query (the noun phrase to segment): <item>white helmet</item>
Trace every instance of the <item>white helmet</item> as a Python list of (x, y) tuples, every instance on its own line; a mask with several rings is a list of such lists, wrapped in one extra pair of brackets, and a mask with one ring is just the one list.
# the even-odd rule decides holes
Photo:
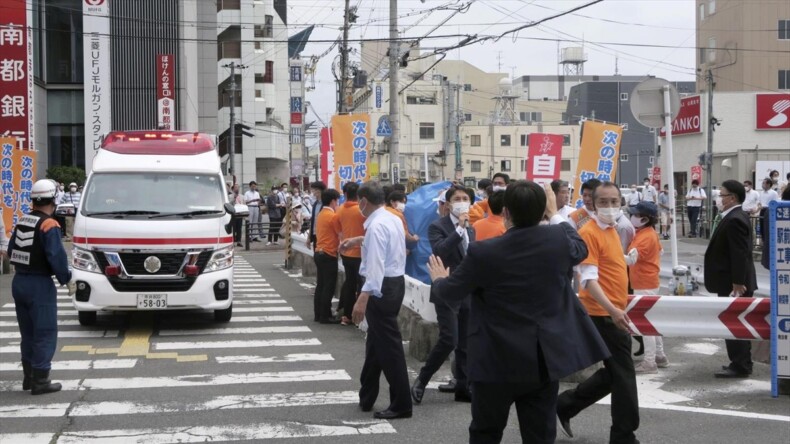
[(54, 181), (50, 179), (42, 179), (35, 182), (32, 187), (31, 192), (31, 199), (36, 203), (40, 202), (44, 199), (53, 199), (56, 194), (57, 188)]

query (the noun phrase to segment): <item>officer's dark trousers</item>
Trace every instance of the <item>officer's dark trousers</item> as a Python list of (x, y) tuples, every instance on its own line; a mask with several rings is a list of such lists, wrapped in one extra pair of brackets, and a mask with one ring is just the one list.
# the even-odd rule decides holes
[(355, 304), (359, 278), (359, 269), (361, 265), (361, 258), (357, 257), (352, 257), (341, 255), (342, 262), (345, 272), (345, 278), (341, 290), (338, 307), (338, 312), (342, 307), (346, 317), (351, 318), (354, 304)]
[(412, 403), (401, 333), (398, 326), (397, 318), (405, 293), (405, 283), (404, 276), (398, 277), (385, 277), (381, 286), (382, 297), (370, 296), (365, 315), (368, 325), (365, 359), (360, 378), (361, 386), (359, 394), (360, 406), (366, 409), (372, 408), (378, 396), (380, 376), (382, 371), (390, 387), (390, 403), (388, 409), (399, 413), (412, 410)]
[(12, 295), (15, 302), (16, 313), (21, 336), (21, 352), (22, 360), (30, 362), (33, 369), (44, 370), (50, 370), (52, 359), (56, 350), (57, 334), (57, 292), (51, 276), (35, 274), (16, 273), (12, 282)]
[[(751, 374), (753, 369), (753, 363), (751, 355), (751, 341), (747, 340), (731, 340), (727, 339), (725, 341), (727, 353), (730, 360), (729, 368), (738, 373), (743, 374)], [(729, 292), (718, 294), (719, 297), (729, 297)], [(749, 292), (741, 297), (753, 297), (753, 293)]]
[(583, 410), (611, 393), (611, 408), (612, 426), (610, 430), (610, 443), (625, 443), (630, 444), (635, 442), (634, 432), (639, 426), (638, 396), (633, 361), (631, 355), (631, 338), (630, 334), (618, 328), (609, 316), (591, 316), (592, 321), (611, 353), (611, 357), (603, 361), (604, 367), (582, 382), (574, 389), (567, 390), (560, 395), (557, 404), (557, 414), (570, 419)]
[(328, 321), (332, 318), (331, 309), (332, 298), (335, 292), (338, 270), (338, 264), (337, 257), (326, 254), (322, 252), (315, 252), (314, 259), (317, 270), (316, 286), (314, 296), (314, 312), (315, 320), (322, 322)]
[(466, 298), (459, 305), (452, 307), (443, 301), (439, 301), (434, 304), (437, 315), (437, 319), (439, 327), (439, 337), (437, 343), (430, 352), (425, 364), (420, 371), (419, 376), (420, 381), (426, 385), (452, 352), (455, 351), (455, 360), (452, 370), (458, 391), (465, 392), (467, 388), (467, 376), (466, 372), (467, 350), (466, 343), (470, 304), (470, 299)]

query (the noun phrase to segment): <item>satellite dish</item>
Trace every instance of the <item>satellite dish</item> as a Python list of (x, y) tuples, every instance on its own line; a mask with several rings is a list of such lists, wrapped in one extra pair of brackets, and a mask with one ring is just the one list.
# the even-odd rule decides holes
[(229, 158), (229, 153), (227, 153), (222, 156), (221, 157), (221, 163), (223, 163), (223, 164), (227, 162)]
[(664, 114), (665, 114), (663, 93), (664, 87), (669, 87), (671, 120), (675, 119), (679, 112), (680, 106), (680, 98), (676, 88), (669, 82), (663, 79), (655, 78), (651, 78), (642, 82), (636, 86), (630, 96), (630, 108), (636, 120), (645, 126), (651, 128), (660, 128), (665, 126)]

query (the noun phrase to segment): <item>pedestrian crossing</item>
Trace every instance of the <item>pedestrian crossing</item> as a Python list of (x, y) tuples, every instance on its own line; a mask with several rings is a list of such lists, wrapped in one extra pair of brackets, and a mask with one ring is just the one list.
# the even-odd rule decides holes
[[(147, 339), (148, 355), (125, 353), (132, 332), (143, 328), (133, 322), (140, 313), (100, 313), (95, 326), (81, 327), (65, 289), (58, 288), (58, 351), (52, 364), (54, 380), (64, 385), (60, 393), (34, 397), (21, 390), (20, 340), (12, 298), (3, 297), (0, 312), (0, 443), (146, 443), (261, 440), (265, 439), (343, 437), (370, 441), (369, 435), (389, 435), (397, 432), (388, 421), (370, 419), (369, 413), (358, 412), (357, 382), (324, 347), (316, 332), (294, 310), (287, 300), (242, 257), (237, 256), (234, 274), (234, 315), (229, 323), (215, 324), (211, 312), (192, 311), (154, 314)], [(203, 361), (179, 362), (173, 356), (205, 356)]]

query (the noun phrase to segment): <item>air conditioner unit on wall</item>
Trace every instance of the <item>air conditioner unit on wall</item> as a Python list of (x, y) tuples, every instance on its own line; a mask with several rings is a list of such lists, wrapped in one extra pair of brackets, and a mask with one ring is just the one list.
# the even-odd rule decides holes
[(403, 170), (400, 170), (400, 178), (407, 178), (407, 171)]
[(380, 175), (382, 180), (388, 180), (389, 178), (389, 173), (387, 172), (381, 172)]
[(426, 176), (425, 171), (421, 171), (420, 170), (419, 175), (421, 179), (425, 179)]

